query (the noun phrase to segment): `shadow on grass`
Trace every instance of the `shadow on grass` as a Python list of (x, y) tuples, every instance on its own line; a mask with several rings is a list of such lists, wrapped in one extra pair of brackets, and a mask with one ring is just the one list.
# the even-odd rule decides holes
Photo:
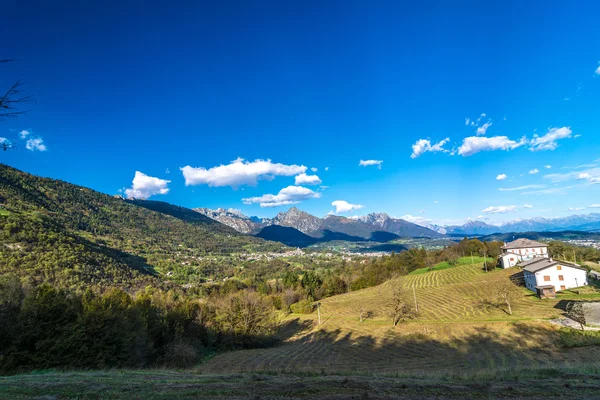
[[(443, 337), (427, 332), (401, 334), (391, 327), (385, 336), (358, 335), (352, 331), (337, 329), (329, 331), (319, 330), (302, 336), (298, 339), (273, 349), (262, 350), (258, 353), (248, 353), (242, 357), (236, 356), (228, 361), (227, 356), (210, 365), (210, 372), (255, 372), (260, 371), (332, 373), (377, 373), (395, 371), (407, 371), (427, 373), (433, 370), (446, 372), (472, 370), (483, 367), (503, 368), (535, 366), (546, 363), (561, 363), (560, 333), (551, 327), (539, 324), (513, 323), (499, 331), (493, 326), (475, 326), (470, 333), (460, 337), (453, 335)], [(600, 348), (596, 351), (588, 351), (589, 358), (600, 353)]]

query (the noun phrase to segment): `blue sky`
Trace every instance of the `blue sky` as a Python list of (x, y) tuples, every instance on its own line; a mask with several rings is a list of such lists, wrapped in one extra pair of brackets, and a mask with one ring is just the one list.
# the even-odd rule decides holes
[[(21, 78), (37, 101), (29, 113), (16, 120), (0, 123), (0, 136), (17, 143), (17, 150), (0, 154), (0, 162), (40, 175), (66, 180), (112, 194), (128, 189), (128, 193), (189, 207), (234, 207), (250, 215), (271, 216), (297, 202), (297, 207), (320, 216), (336, 210), (343, 216), (387, 211), (390, 215), (450, 224), (474, 217), (491, 222), (538, 216), (548, 217), (593, 212), (600, 192), (600, 117), (600, 31), (596, 26), (600, 5), (589, 2), (569, 5), (565, 2), (511, 2), (395, 2), (315, 1), (161, 2), (62, 2), (60, 7), (45, 1), (9, 0), (3, 3), (0, 26), (4, 38), (0, 57), (19, 61), (1, 66), (0, 89)], [(379, 164), (359, 166), (361, 160), (383, 161)], [(350, 204), (364, 207), (347, 212)]]

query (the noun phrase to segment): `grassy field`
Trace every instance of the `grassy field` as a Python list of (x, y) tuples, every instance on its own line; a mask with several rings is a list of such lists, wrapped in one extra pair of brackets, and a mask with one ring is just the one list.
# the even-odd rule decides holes
[[(600, 347), (563, 349), (560, 344), (560, 330), (544, 320), (560, 317), (568, 300), (580, 298), (575, 292), (567, 291), (554, 300), (540, 300), (523, 287), (513, 306), (513, 315), (509, 315), (504, 308), (486, 308), (479, 305), (487, 297), (490, 284), (519, 272), (515, 269), (497, 270), (486, 273), (481, 265), (465, 265), (443, 270), (401, 277), (379, 286), (321, 300), (322, 325), (318, 325), (316, 315), (291, 315), (286, 321), (281, 344), (272, 348), (240, 351), (222, 354), (199, 366), (197, 370), (206, 373), (254, 373), (263, 371), (343, 373), (366, 374), (405, 374), (438, 373), (453, 371), (488, 371), (517, 368), (549, 368), (596, 362), (600, 359)], [(419, 308), (419, 319), (393, 328), (386, 310), (394, 289), (398, 284), (410, 293), (414, 290)], [(599, 298), (600, 290), (590, 287), (585, 294), (585, 298)], [(358, 322), (360, 307), (368, 317), (363, 323)]]
[[(270, 348), (221, 353), (188, 371), (120, 371), (29, 374), (0, 378), (0, 399), (145, 399), (196, 398), (287, 398), (291, 399), (404, 398), (534, 398), (595, 398), (600, 379), (600, 338), (597, 334), (557, 328), (546, 320), (561, 316), (567, 301), (580, 298), (600, 299), (600, 288), (586, 287), (579, 296), (576, 291), (566, 291), (553, 300), (540, 300), (523, 287), (513, 305), (514, 314), (510, 316), (503, 307), (480, 307), (481, 300), (486, 298), (490, 284), (520, 273), (517, 269), (485, 271), (482, 265), (466, 265), (398, 278), (378, 286), (321, 300), (322, 324), (318, 324), (316, 314), (288, 316), (283, 320), (279, 344)], [(398, 286), (415, 295), (419, 308), (419, 319), (393, 327), (385, 308)], [(367, 320), (359, 323), (359, 308)]]
[(596, 365), (587, 367), (514, 370), (492, 375), (483, 373), (473, 375), (435, 376), (359, 376), (349, 375), (325, 376), (321, 374), (250, 374), (204, 375), (187, 371), (116, 371), (31, 374), (0, 378), (0, 399), (20, 400), (29, 399), (45, 400), (62, 399), (141, 399), (145, 400), (180, 399), (351, 399), (468, 399), (495, 398), (560, 399), (588, 399), (597, 397), (600, 371)]
[(459, 258), (455, 264), (451, 264), (446, 261), (438, 263), (431, 268), (423, 268), (413, 271), (408, 275), (415, 275), (427, 273), (433, 271), (440, 271), (446, 269), (464, 265), (477, 265), (483, 263), (487, 260), (488, 265), (490, 269), (493, 269), (496, 263), (496, 260), (488, 257), (486, 260), (484, 257), (465, 257)]

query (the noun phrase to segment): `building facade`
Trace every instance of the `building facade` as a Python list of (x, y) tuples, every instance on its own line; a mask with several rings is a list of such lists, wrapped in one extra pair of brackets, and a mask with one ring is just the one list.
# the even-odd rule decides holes
[(537, 291), (536, 287), (554, 286), (556, 292), (563, 290), (584, 286), (588, 284), (587, 279), (587, 270), (579, 265), (562, 261), (556, 261), (550, 258), (545, 258), (540, 257), (524, 261), (517, 265), (523, 268), (525, 286), (532, 291)]
[(548, 245), (543, 243), (527, 239), (518, 239), (509, 243), (508, 243), (501, 247), (502, 253), (499, 257), (502, 268), (508, 268), (516, 265), (523, 261), (530, 260), (536, 258), (545, 258), (549, 257), (548, 250)]

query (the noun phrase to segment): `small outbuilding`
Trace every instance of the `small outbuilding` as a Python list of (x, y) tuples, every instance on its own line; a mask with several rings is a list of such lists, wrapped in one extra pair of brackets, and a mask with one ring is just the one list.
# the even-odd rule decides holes
[(554, 299), (556, 296), (555, 287), (552, 285), (543, 285), (541, 286), (536, 286), (535, 289), (537, 296), (541, 299), (548, 299), (546, 298)]
[(592, 271), (589, 272), (588, 276), (592, 279), (596, 280), (600, 280), (600, 272), (592, 270)]

